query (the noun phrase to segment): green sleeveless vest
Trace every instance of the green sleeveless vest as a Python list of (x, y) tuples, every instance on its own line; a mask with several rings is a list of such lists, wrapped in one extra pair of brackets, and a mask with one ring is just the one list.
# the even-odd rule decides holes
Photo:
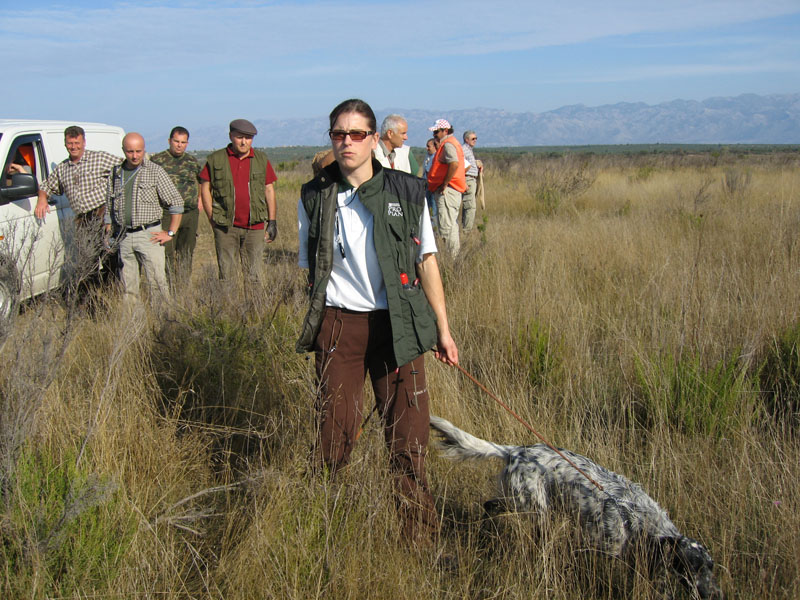
[[(227, 149), (221, 149), (210, 154), (207, 158), (212, 199), (212, 220), (217, 226), (228, 227), (232, 226), (234, 218), (234, 200), (235, 196), (234, 183), (229, 163)], [(250, 226), (268, 220), (268, 212), (265, 193), (265, 183), (266, 169), (268, 160), (266, 155), (258, 150), (253, 150), (254, 156), (249, 159), (250, 163)]]
[[(373, 239), (387, 294), (396, 366), (406, 364), (434, 346), (437, 340), (436, 318), (420, 285), (416, 283), (416, 259), (418, 250), (419, 224), (424, 206), (425, 181), (405, 173), (384, 168), (373, 158), (373, 177), (358, 188), (359, 199), (374, 217)], [(310, 221), (308, 247), (310, 308), (305, 318), (296, 348), (298, 352), (311, 351), (320, 328), (325, 304), (325, 294), (333, 262), (337, 182), (341, 178), (337, 163), (333, 163), (316, 178), (302, 187), (301, 198)], [(404, 284), (402, 274), (407, 276), (408, 283)]]

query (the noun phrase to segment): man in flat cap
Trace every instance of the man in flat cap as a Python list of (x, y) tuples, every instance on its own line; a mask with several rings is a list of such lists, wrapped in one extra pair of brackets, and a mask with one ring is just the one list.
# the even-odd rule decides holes
[(237, 259), (241, 264), (245, 276), (251, 280), (259, 280), (265, 241), (270, 244), (277, 236), (277, 214), (274, 184), (277, 178), (265, 153), (252, 149), (253, 138), (258, 133), (256, 128), (249, 120), (235, 119), (230, 123), (229, 132), (230, 144), (224, 149), (218, 150), (208, 155), (206, 164), (199, 176), (201, 181), (200, 192), (204, 210), (213, 228), (220, 280), (231, 280), (234, 276)]

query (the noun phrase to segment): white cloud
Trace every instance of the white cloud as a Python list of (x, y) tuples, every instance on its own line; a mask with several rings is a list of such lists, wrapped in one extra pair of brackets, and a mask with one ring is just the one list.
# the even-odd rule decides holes
[(190, 3), (111, 3), (103, 8), (81, 8), (76, 4), (5, 13), (0, 24), (0, 54), (29, 64), (29, 72), (105, 72), (121, 69), (180, 68), (188, 64), (209, 66), (245, 64), (255, 57), (275, 63), (301, 55), (308, 61), (318, 59), (317, 67), (362, 56), (414, 57), (493, 53), (579, 43), (607, 37), (652, 32), (674, 32), (727, 25), (800, 12), (797, 0), (700, 0), (648, 2), (627, 0), (551, 2), (448, 0), (437, 2), (411, 0), (403, 4), (350, 1), (289, 2), (281, 0), (272, 2)]

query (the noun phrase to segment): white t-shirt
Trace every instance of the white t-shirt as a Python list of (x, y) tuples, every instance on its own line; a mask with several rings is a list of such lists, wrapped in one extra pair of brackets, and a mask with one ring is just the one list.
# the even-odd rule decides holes
[[(386, 291), (373, 240), (374, 219), (372, 214), (361, 202), (355, 189), (351, 189), (338, 193), (337, 223), (334, 229), (333, 267), (326, 290), (326, 305), (360, 311), (388, 309)], [(438, 252), (426, 202), (424, 202), (421, 218), (417, 262), (421, 261), (424, 255)], [(299, 242), (298, 263), (301, 268), (309, 268), (308, 255), (308, 233), (309, 221), (301, 199), (298, 203), (298, 222)], [(409, 280), (414, 281), (417, 273), (408, 273)]]

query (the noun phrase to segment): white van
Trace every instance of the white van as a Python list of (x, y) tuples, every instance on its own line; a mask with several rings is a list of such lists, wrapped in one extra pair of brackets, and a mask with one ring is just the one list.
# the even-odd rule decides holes
[(0, 119), (0, 212), (0, 330), (17, 314), (18, 301), (49, 291), (60, 284), (65, 245), (69, 244), (73, 213), (65, 194), (49, 198), (50, 212), (44, 220), (35, 219), (34, 212), (39, 187), (58, 163), (68, 158), (64, 142), (64, 129), (71, 125), (78, 125), (86, 131), (86, 149), (105, 151), (124, 158), (121, 147), (124, 131), (118, 127), (96, 123), (56, 121), (31, 121)]

